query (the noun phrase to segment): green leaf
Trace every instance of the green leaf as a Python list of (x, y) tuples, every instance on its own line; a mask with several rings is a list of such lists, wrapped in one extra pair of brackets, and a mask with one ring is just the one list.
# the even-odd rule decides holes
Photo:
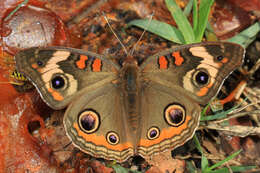
[[(194, 0), (193, 3), (193, 31), (195, 34), (195, 29), (197, 28), (198, 20), (198, 13), (197, 4), (197, 0)], [(195, 36), (196, 38), (196, 35)]]
[(215, 164), (208, 168), (208, 170), (212, 170), (220, 166), (226, 162), (232, 159), (238, 155), (242, 150), (240, 150), (236, 152), (226, 158)]
[(239, 44), (246, 48), (255, 38), (257, 34), (260, 30), (260, 23), (258, 22), (257, 22), (235, 36), (227, 40), (230, 42), (238, 43)]
[(189, 0), (188, 4), (186, 6), (183, 11), (183, 13), (185, 16), (189, 16), (192, 9), (193, 1), (195, 0)]
[[(176, 43), (183, 44), (185, 43), (182, 33), (177, 28), (170, 25), (166, 23), (161, 22), (156, 20), (152, 20), (150, 21), (147, 19), (143, 19), (145, 20), (134, 20), (128, 23), (128, 27), (133, 25), (144, 29), (147, 29), (148, 31), (160, 36), (161, 37), (168, 40)], [(147, 25), (149, 24), (149, 26)], [(148, 26), (148, 29), (147, 27)]]
[(182, 11), (175, 1), (176, 0), (165, 0), (167, 8), (168, 8), (175, 21), (177, 25), (179, 30), (180, 30), (183, 35), (186, 44), (187, 43), (194, 43), (195, 39), (194, 33), (192, 28), (188, 20), (185, 15), (184, 15)]
[(205, 29), (207, 25), (209, 13), (210, 13), (211, 7), (214, 1), (215, 0), (201, 0), (199, 8), (199, 15), (198, 24), (196, 28), (195, 29), (196, 42), (200, 42), (202, 39)]

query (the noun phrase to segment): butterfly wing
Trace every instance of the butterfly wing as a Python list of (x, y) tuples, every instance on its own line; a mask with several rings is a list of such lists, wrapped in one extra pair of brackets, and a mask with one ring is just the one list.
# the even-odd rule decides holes
[(170, 87), (174, 85), (180, 86), (186, 91), (188, 95), (200, 104), (206, 104), (216, 95), (224, 80), (230, 73), (242, 64), (244, 53), (244, 49), (240, 45), (226, 42), (207, 42), (180, 46), (162, 52), (149, 58), (141, 65), (142, 75), (145, 80), (157, 82)]
[(169, 149), (173, 149), (181, 145), (191, 138), (199, 124), (200, 110), (199, 104), (207, 104), (209, 100), (216, 95), (225, 78), (236, 68), (241, 65), (244, 54), (244, 49), (239, 45), (231, 43), (202, 43), (175, 47), (150, 57), (140, 66), (142, 83), (141, 106), (142, 125), (140, 131), (140, 136), (137, 149), (137, 153), (146, 158), (148, 158), (155, 154)]
[(94, 89), (99, 87), (106, 83), (110, 82), (118, 77), (118, 73), (119, 67), (107, 58), (101, 55), (72, 48), (54, 47), (49, 47), (45, 48), (32, 48), (19, 52), (15, 57), (18, 71), (23, 73), (31, 80), (38, 90), (45, 102), (54, 109), (59, 109), (63, 108), (70, 103), (72, 99), (82, 94), (82, 89), (86, 87)]
[(134, 155), (134, 149), (136, 134), (133, 134), (127, 121), (128, 117), (127, 113), (122, 104), (123, 102), (123, 94), (120, 88), (121, 87), (111, 83), (106, 85), (93, 91), (84, 90), (88, 94), (84, 94), (71, 104), (70, 104), (65, 113), (64, 120), (64, 124), (67, 134), (72, 140), (74, 145), (86, 153), (90, 154), (95, 157), (101, 157), (110, 160), (116, 160), (120, 162), (124, 161), (129, 157)]
[(144, 87), (141, 99), (141, 111), (140, 115), (142, 115), (141, 137), (137, 146), (137, 153), (145, 158), (148, 158), (153, 155), (167, 150), (168, 149), (173, 149), (183, 144), (192, 137), (199, 124), (200, 112), (200, 106), (189, 97), (182, 88), (178, 87), (178, 86), (170, 88), (166, 86), (154, 82), (150, 82), (148, 86)]

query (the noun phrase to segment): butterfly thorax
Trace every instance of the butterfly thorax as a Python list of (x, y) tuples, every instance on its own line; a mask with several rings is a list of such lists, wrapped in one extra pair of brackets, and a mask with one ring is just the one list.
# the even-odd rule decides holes
[(121, 76), (121, 85), (123, 93), (124, 101), (124, 105), (126, 109), (127, 114), (129, 119), (129, 123), (131, 126), (133, 131), (136, 132), (138, 125), (139, 121), (140, 122), (138, 114), (139, 106), (139, 91), (140, 89), (139, 76), (137, 63), (135, 61), (131, 61), (126, 63), (123, 65)]

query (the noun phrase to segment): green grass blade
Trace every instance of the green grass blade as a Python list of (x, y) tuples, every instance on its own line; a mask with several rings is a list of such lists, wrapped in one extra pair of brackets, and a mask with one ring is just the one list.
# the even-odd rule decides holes
[(257, 22), (235, 36), (227, 40), (227, 41), (237, 43), (241, 45), (246, 48), (252, 41), (254, 41), (255, 38), (257, 34), (260, 30), (260, 23), (258, 22)]
[(202, 172), (205, 172), (202, 170), (207, 170), (208, 166), (208, 160), (204, 155), (202, 149), (202, 148), (196, 135), (196, 133), (193, 138), (193, 140), (195, 144), (197, 149), (198, 149), (201, 154), (202, 158), (201, 160), (201, 164)]
[(200, 42), (202, 39), (205, 29), (207, 25), (209, 13), (210, 13), (211, 7), (214, 1), (215, 0), (202, 0), (200, 3), (199, 9), (199, 13), (198, 24), (196, 28), (195, 29), (196, 42)]
[(10, 14), (3, 20), (6, 21), (12, 17), (10, 16), (13, 16), (21, 7), (26, 5), (27, 4), (29, 0), (24, 0), (23, 2), (18, 5), (17, 6), (11, 13), (10, 11)]
[(208, 108), (210, 105), (210, 103), (208, 103), (203, 109), (201, 112), (200, 121), (203, 121), (204, 120), (206, 116), (206, 112)]
[[(197, 4), (197, 0), (194, 0), (193, 3), (193, 30), (195, 34), (195, 29), (197, 28), (198, 20), (198, 13)], [(196, 38), (196, 35), (195, 36)]]
[(194, 167), (192, 163), (190, 162), (192, 161), (186, 161), (187, 166), (186, 164), (186, 166), (187, 172), (192, 173), (196, 173), (196, 167)]
[(210, 121), (219, 119), (226, 118), (228, 113), (229, 113), (233, 110), (229, 110), (227, 111), (223, 111), (219, 113), (212, 115), (205, 116), (201, 117), (200, 121)]
[(203, 173), (206, 172), (207, 172), (208, 168), (209, 163), (208, 165), (208, 159), (202, 154), (201, 164), (201, 168)]
[(195, 142), (196, 147), (202, 155), (203, 153), (202, 148), (196, 135), (196, 133), (193, 138), (194, 144)]
[(194, 0), (189, 0), (188, 4), (186, 6), (183, 11), (183, 13), (185, 16), (189, 16), (192, 9), (193, 3)]
[(201, 161), (201, 165), (202, 171), (203, 173), (203, 170), (207, 170), (208, 166), (208, 160), (204, 155), (202, 149), (202, 148), (196, 135), (196, 133), (193, 138), (194, 144), (195, 142), (196, 147), (199, 151), (200, 152), (202, 157)]
[[(234, 172), (241, 172), (250, 170), (256, 168), (256, 166), (230, 166), (231, 170)], [(220, 169), (212, 171), (209, 172), (211, 173), (230, 173), (229, 169), (227, 168), (220, 168)]]
[(192, 28), (188, 20), (184, 14), (183, 13), (181, 9), (174, 0), (165, 0), (167, 8), (168, 8), (175, 21), (177, 25), (179, 30), (180, 30), (183, 35), (186, 44), (187, 43), (194, 43), (195, 39), (194, 33)]
[(126, 168), (120, 167), (122, 166), (115, 164), (117, 165), (112, 165), (111, 167), (113, 168), (116, 173), (128, 173), (128, 170)]
[[(200, 119), (201, 123), (203, 121), (207, 121), (221, 119), (226, 117), (227, 115), (228, 114), (239, 107), (239, 106), (243, 103), (239, 104), (233, 107), (232, 108), (225, 111), (222, 111), (216, 114), (212, 115), (207, 115), (206, 117), (205, 111), (206, 113), (206, 109), (207, 108), (203, 109), (202, 113), (203, 117), (202, 115)], [(209, 105), (208, 103), (207, 107)]]
[(238, 155), (242, 150), (240, 150), (236, 152), (226, 158), (215, 164), (208, 168), (208, 170), (212, 170), (220, 166), (226, 162), (232, 159)]
[[(182, 33), (177, 28), (165, 23), (155, 20), (150, 21), (150, 25), (148, 19), (143, 19), (145, 20), (140, 19), (142, 20), (134, 20), (128, 23), (128, 27), (133, 25), (141, 28), (146, 29), (150, 32), (151, 32), (163, 38), (176, 43), (183, 44), (185, 43)], [(149, 26), (147, 29), (147, 25), (149, 24)]]
[(221, 168), (217, 170), (211, 171), (208, 172), (213, 173), (230, 173), (229, 169), (225, 167), (226, 168)]

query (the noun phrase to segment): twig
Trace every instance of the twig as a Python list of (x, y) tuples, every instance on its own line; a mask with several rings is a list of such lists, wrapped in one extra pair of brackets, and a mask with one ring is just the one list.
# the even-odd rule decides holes
[(235, 136), (244, 137), (251, 135), (260, 135), (260, 127), (253, 127), (237, 125), (229, 126), (223, 126), (219, 124), (211, 122), (209, 122), (209, 124), (204, 128), (212, 129), (224, 132), (226, 134)]

